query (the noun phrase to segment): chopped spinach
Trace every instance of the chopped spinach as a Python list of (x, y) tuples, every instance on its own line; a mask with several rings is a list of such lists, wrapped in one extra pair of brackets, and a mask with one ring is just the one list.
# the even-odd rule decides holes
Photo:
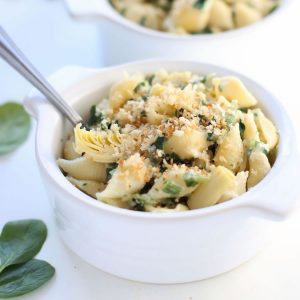
[(139, 83), (138, 83), (136, 87), (134, 88), (134, 92), (137, 93), (139, 92), (141, 88), (142, 88), (147, 84), (145, 83), (147, 82), (143, 81)]
[(163, 199), (160, 203), (161, 207), (168, 208), (168, 209), (172, 209), (176, 208), (177, 204), (178, 204), (175, 200), (174, 198), (166, 198), (168, 199)]
[(248, 112), (248, 108), (240, 108), (238, 109), (244, 113), (247, 113)]
[(226, 112), (225, 115), (225, 120), (228, 126), (230, 126), (234, 124), (235, 120), (235, 116), (233, 114)]
[(269, 14), (273, 13), (279, 6), (280, 4), (279, 3), (275, 3), (271, 8), (269, 11)]
[(164, 183), (162, 191), (175, 197), (178, 196), (181, 191), (181, 187), (177, 185), (173, 182), (169, 180)]
[(239, 127), (241, 138), (245, 137), (244, 136), (244, 133), (246, 128), (244, 123), (243, 123), (241, 119), (239, 122)]
[(145, 17), (144, 15), (140, 20), (139, 24), (143, 26), (145, 26), (147, 19), (146, 15)]
[(92, 126), (96, 125), (100, 123), (104, 120), (104, 117), (102, 113), (100, 112), (98, 115), (96, 109), (96, 105), (93, 105), (90, 110), (90, 114), (87, 124), (89, 125), (87, 126)]
[(125, 9), (124, 7), (120, 12), (121, 15), (125, 16), (125, 15), (127, 11), (126, 7)]
[(208, 147), (208, 150), (211, 151), (213, 156), (215, 155), (216, 151), (216, 150), (218, 146), (217, 142), (214, 143)]
[(145, 77), (147, 78), (145, 80), (150, 84), (148, 85), (152, 85), (153, 81), (155, 77), (155, 74), (153, 74)]
[(156, 203), (156, 201), (152, 199), (149, 195), (145, 194), (136, 194), (131, 197), (130, 205), (131, 205), (133, 210), (140, 211), (145, 211), (145, 205), (155, 205)]
[(183, 108), (179, 108), (181, 109), (177, 109), (175, 112), (175, 115), (177, 118), (182, 117), (184, 113), (184, 109)]
[(148, 192), (152, 187), (154, 184), (155, 179), (153, 176), (150, 181), (147, 182), (140, 192), (142, 194), (148, 193)]
[(193, 6), (198, 9), (203, 9), (204, 6), (206, 2), (206, 0), (197, 0), (194, 4)]
[(194, 172), (188, 172), (184, 174), (184, 178), (183, 178), (187, 187), (191, 187), (195, 186), (202, 181), (206, 179), (205, 178)]
[(207, 141), (214, 141), (215, 138), (214, 133), (215, 132), (208, 132), (207, 135)]
[(111, 178), (113, 174), (118, 166), (118, 164), (116, 163), (112, 163), (108, 165), (106, 169), (106, 181), (109, 181)]
[(157, 148), (155, 149), (162, 150), (163, 150), (164, 142), (165, 142), (165, 138), (164, 136), (160, 136), (158, 137), (157, 137), (156, 141), (151, 145), (153, 145)]
[(141, 110), (140, 116), (143, 117), (147, 117), (147, 114), (145, 110), (143, 110), (142, 112)]
[(165, 157), (165, 160), (169, 163), (179, 164), (183, 164), (188, 165), (186, 166), (192, 165), (192, 160), (186, 159), (182, 159), (175, 153), (173, 152), (169, 154), (165, 154), (164, 159)]

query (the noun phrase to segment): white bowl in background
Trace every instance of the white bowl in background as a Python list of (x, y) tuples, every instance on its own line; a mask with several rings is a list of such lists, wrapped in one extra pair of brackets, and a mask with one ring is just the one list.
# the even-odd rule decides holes
[(245, 27), (220, 33), (192, 35), (177, 35), (170, 33), (153, 30), (142, 26), (129, 20), (118, 13), (110, 4), (108, 0), (65, 0), (72, 16), (77, 19), (82, 19), (98, 23), (102, 40), (101, 45), (104, 65), (109, 65), (142, 59), (158, 57), (199, 60), (218, 64), (226, 62), (229, 67), (241, 67), (241, 69), (253, 65), (254, 61), (259, 66), (265, 62), (269, 56), (276, 52), (279, 46), (278, 37), (282, 32), (282, 24), (289, 15), (284, 12), (294, 0), (282, 0), (282, 5), (275, 11), (258, 22)]
[(189, 70), (200, 74), (215, 73), (221, 76), (231, 74), (239, 77), (247, 87), (260, 101), (260, 105), (279, 130), (280, 138), (279, 152), (275, 164), (267, 176), (256, 186), (246, 193), (230, 201), (207, 208), (175, 213), (149, 213), (133, 211), (110, 206), (95, 200), (74, 187), (64, 176), (57, 165), (56, 159), (62, 156), (63, 139), (71, 129), (59, 113), (34, 90), (25, 100), (26, 109), (37, 119), (36, 148), (36, 155), (41, 174), (53, 208), (59, 232), (66, 245), (87, 262), (111, 274), (132, 280), (155, 283), (178, 283), (189, 282), (208, 278), (235, 268), (255, 255), (266, 243), (275, 231), (277, 222), (287, 217), (294, 209), (298, 190), (296, 173), (299, 169), (299, 159), (296, 149), (296, 143), (294, 131), (284, 109), (276, 98), (257, 83), (242, 75), (224, 68), (192, 61), (149, 60), (103, 69), (87, 69), (79, 67), (67, 67), (54, 74), (49, 80), (63, 95), (70, 105), (77, 109), (83, 116), (87, 116), (90, 106), (100, 101), (107, 94), (111, 84), (122, 77), (124, 71), (131, 73), (137, 72), (150, 73), (163, 68), (170, 71), (184, 71)]

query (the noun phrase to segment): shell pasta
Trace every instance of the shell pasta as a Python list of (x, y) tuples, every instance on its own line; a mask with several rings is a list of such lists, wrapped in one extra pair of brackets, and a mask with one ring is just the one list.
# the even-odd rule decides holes
[(77, 125), (64, 146), (63, 155), (57, 162), (69, 181), (83, 192), (104, 203), (122, 208), (150, 212), (176, 212), (206, 207), (227, 201), (244, 193), (260, 182), (270, 171), (278, 145), (279, 137), (276, 127), (257, 105), (257, 99), (238, 78), (231, 76), (219, 77), (213, 74), (203, 76), (189, 72), (169, 72), (162, 70), (152, 74), (137, 74), (129, 75), (113, 85), (106, 99), (99, 99), (99, 103), (91, 107), (87, 126)]
[(134, 22), (146, 27), (157, 30), (180, 34), (211, 33), (227, 31), (236, 28), (247, 26), (258, 21), (275, 10), (280, 4), (281, 0), (156, 0), (152, 1), (146, 0), (111, 0), (111, 3), (116, 10), (125, 17)]

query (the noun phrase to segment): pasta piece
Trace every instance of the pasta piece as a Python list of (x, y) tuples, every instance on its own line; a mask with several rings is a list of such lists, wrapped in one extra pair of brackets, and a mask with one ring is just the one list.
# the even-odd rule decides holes
[(253, 111), (255, 116), (255, 122), (257, 126), (259, 132), (260, 140), (267, 144), (270, 150), (274, 148), (277, 145), (278, 141), (278, 136), (277, 131), (275, 127), (271, 121), (267, 118), (265, 116), (260, 109), (257, 109)]
[(159, 125), (163, 120), (168, 118), (169, 117), (174, 115), (175, 111), (176, 110), (174, 106), (172, 106), (167, 103), (163, 101), (161, 101), (161, 98), (155, 96), (148, 99), (146, 108), (147, 120), (150, 124), (157, 125)]
[(237, 124), (232, 127), (227, 135), (217, 149), (216, 155), (215, 156), (214, 161), (217, 166), (221, 165), (235, 172), (239, 169), (243, 161), (244, 151), (243, 143), (240, 135), (239, 124)]
[[(147, 119), (150, 124), (159, 125), (161, 121), (167, 118), (172, 117), (175, 115), (176, 110), (184, 109), (188, 111), (192, 111), (196, 107), (199, 105), (199, 102), (204, 95), (194, 90), (191, 85), (187, 85), (182, 88), (177, 88), (171, 87), (167, 85), (163, 86), (157, 83), (152, 87), (150, 92), (150, 96), (147, 101), (146, 106)], [(185, 85), (185, 83), (181, 82), (179, 76), (175, 76), (175, 72), (173, 78), (176, 84), (181, 84)], [(178, 82), (175, 81), (178, 80)]]
[(68, 160), (72, 160), (81, 156), (74, 150), (74, 138), (70, 138), (65, 142), (63, 152), (63, 157)]
[(171, 15), (172, 20), (176, 27), (181, 28), (190, 33), (203, 31), (208, 24), (208, 23), (213, 2), (213, 0), (206, 0), (202, 8), (195, 5), (195, 1), (180, 0), (174, 3), (174, 8), (172, 16)]
[(243, 116), (243, 122), (245, 126), (244, 137), (244, 139), (253, 140), (259, 141), (259, 135), (252, 111), (248, 111), (246, 115), (245, 113)]
[(179, 132), (183, 133), (181, 134), (173, 135), (165, 142), (164, 147), (164, 151), (167, 153), (176, 153), (180, 158), (185, 159), (195, 158), (199, 157), (202, 151), (207, 150), (208, 146), (207, 135), (205, 131), (197, 130), (188, 128)]
[(164, 172), (161, 177), (158, 178), (148, 193), (148, 194), (153, 200), (160, 199), (170, 198), (172, 197), (179, 198), (187, 195), (193, 192), (197, 187), (200, 183), (205, 182), (207, 178), (202, 176), (198, 173), (192, 170), (188, 170), (185, 165), (178, 166), (174, 165), (172, 168)]
[(246, 145), (244, 143), (244, 151), (243, 160), (241, 164), (238, 169), (238, 172), (242, 172), (248, 169), (248, 154), (247, 150), (248, 150)]
[(243, 27), (249, 25), (258, 21), (262, 18), (262, 16), (259, 11), (256, 10), (245, 3), (243, 3), (239, 2), (238, 4), (237, 2), (234, 8), (235, 23), (237, 27)]
[(95, 162), (83, 156), (84, 157), (79, 157), (72, 160), (58, 159), (57, 162), (60, 168), (65, 172), (72, 177), (77, 179), (92, 180), (100, 182), (104, 182), (106, 177), (106, 165), (104, 164)]
[(209, 23), (210, 28), (215, 28), (223, 30), (227, 30), (231, 29), (235, 26), (234, 25), (232, 17), (232, 12), (230, 7), (225, 3), (221, 0), (215, 0), (212, 6)]
[(137, 3), (130, 5), (130, 9), (126, 9), (124, 12), (124, 16), (125, 16), (132, 21), (140, 24), (149, 28), (160, 30), (162, 29), (162, 25), (165, 14), (163, 10), (159, 8), (157, 8), (149, 4)]
[(103, 197), (99, 196), (99, 193), (97, 193), (96, 196), (97, 200), (112, 206), (122, 208), (130, 209), (130, 207), (127, 202), (122, 200), (123, 199), (113, 198), (101, 198)]
[(257, 104), (257, 101), (255, 97), (248, 91), (244, 85), (238, 78), (232, 76), (228, 76), (226, 77), (218, 78), (214, 78), (212, 81), (215, 91), (217, 97), (222, 96), (223, 96), (228, 100), (230, 101), (235, 100), (238, 102), (239, 107), (241, 107), (245, 108), (253, 106)]
[(95, 198), (96, 197), (96, 193), (101, 192), (105, 187), (106, 186), (102, 183), (96, 181), (90, 180), (79, 180), (74, 178), (70, 176), (65, 177), (68, 179), (70, 183), (71, 183), (79, 189), (89, 195)]
[(177, 204), (175, 208), (169, 208), (161, 207), (145, 206), (145, 211), (150, 212), (161, 212), (165, 213), (170, 212), (187, 211), (190, 209), (185, 205), (181, 204)]
[(112, 86), (112, 87), (109, 94), (109, 99), (110, 107), (115, 111), (116, 111), (130, 99), (132, 98), (135, 92), (134, 90), (143, 79), (141, 76), (134, 76), (136, 77), (132, 77), (125, 79), (124, 79)]
[(247, 183), (248, 175), (249, 177), (249, 172), (247, 171), (245, 172), (239, 172), (236, 176), (236, 194), (239, 195), (240, 195), (246, 192)]
[(247, 172), (240, 172), (234, 177), (236, 177), (235, 184), (235, 188), (223, 194), (218, 203), (221, 203), (227, 201), (240, 195), (246, 192), (247, 179), (249, 174), (248, 170)]
[(271, 167), (267, 157), (263, 152), (255, 151), (253, 152), (252, 152), (249, 158), (249, 177), (247, 183), (248, 190), (250, 188), (251, 188), (260, 182), (267, 174), (270, 171)]
[(189, 196), (188, 202), (188, 206), (190, 209), (194, 209), (206, 207), (214, 205), (218, 203), (222, 199), (223, 195), (228, 193), (236, 188), (236, 179), (234, 175), (231, 171), (226, 168), (222, 166), (217, 166), (212, 172), (208, 180), (204, 183), (199, 185), (195, 191)]
[(113, 174), (111, 179), (108, 182), (107, 186), (103, 192), (97, 194), (97, 199), (102, 200), (102, 199), (121, 198), (129, 194), (133, 194), (139, 192), (144, 186), (151, 178), (150, 168), (148, 167), (148, 163), (137, 153), (128, 158), (127, 160), (119, 164), (116, 170)]
[(84, 153), (86, 157), (96, 162), (109, 163), (116, 162), (118, 158), (117, 153), (120, 146), (122, 142), (122, 137), (118, 130), (118, 129), (113, 130), (113, 125), (110, 130), (106, 131), (86, 130), (85, 128), (81, 128), (81, 124), (77, 124), (74, 130), (75, 136), (75, 151), (80, 154)]

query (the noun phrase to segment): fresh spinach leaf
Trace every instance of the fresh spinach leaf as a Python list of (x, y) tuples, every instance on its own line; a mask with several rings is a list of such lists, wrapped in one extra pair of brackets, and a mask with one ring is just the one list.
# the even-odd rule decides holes
[(23, 264), (11, 266), (4, 270), (0, 275), (0, 298), (9, 298), (23, 295), (37, 289), (54, 276), (55, 270), (50, 264), (42, 260), (32, 259)]
[(15, 150), (19, 146), (27, 139), (30, 129), (30, 118), (24, 109), (24, 107), (20, 104), (12, 102), (8, 102), (0, 106), (0, 154), (6, 154)]
[(42, 221), (38, 220), (31, 219), (29, 220), (22, 220), (10, 222), (6, 223), (4, 227), (0, 236), (0, 273), (8, 266), (22, 263), (26, 262), (34, 257), (40, 250), (46, 239), (47, 235), (47, 230), (46, 226)]

